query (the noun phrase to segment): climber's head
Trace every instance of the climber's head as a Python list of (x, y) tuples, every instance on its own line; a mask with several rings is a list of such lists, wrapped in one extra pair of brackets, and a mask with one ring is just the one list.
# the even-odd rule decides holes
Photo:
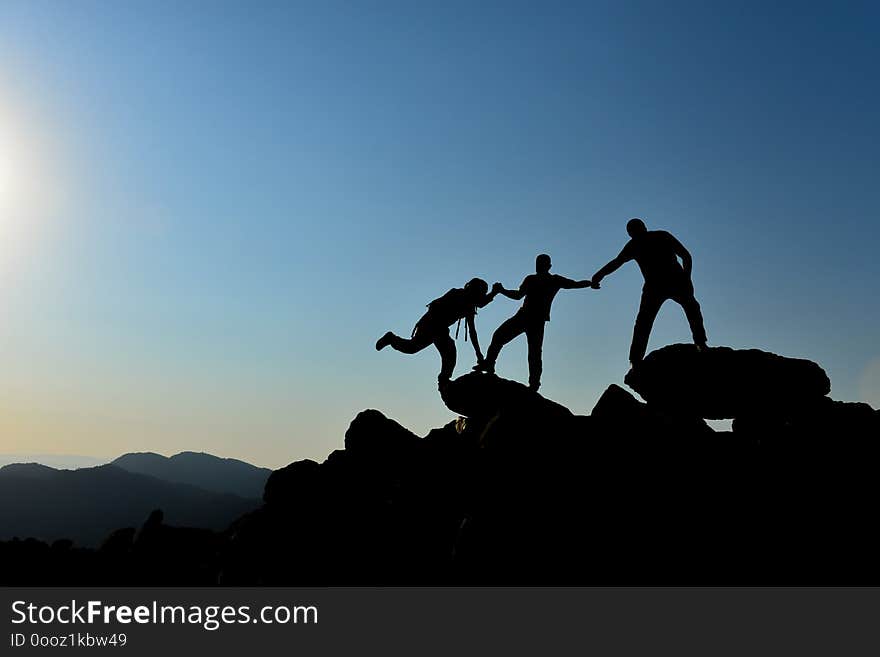
[(628, 221), (626, 227), (627, 233), (633, 238), (646, 232), (647, 232), (646, 226), (642, 220), (638, 218), (633, 218)]
[(479, 278), (474, 278), (465, 284), (464, 288), (471, 300), (476, 301), (482, 300), (487, 295), (489, 288), (487, 282)]
[(550, 271), (552, 265), (550, 256), (546, 254), (541, 254), (536, 257), (536, 271), (539, 273), (546, 273)]

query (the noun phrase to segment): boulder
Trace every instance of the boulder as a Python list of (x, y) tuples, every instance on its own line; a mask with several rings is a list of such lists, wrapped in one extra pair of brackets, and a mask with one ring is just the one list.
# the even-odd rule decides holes
[(756, 349), (738, 350), (726, 347), (714, 347), (700, 353), (694, 345), (676, 344), (654, 351), (626, 375), (625, 383), (638, 393), (650, 405), (676, 413), (711, 419), (726, 419), (769, 412), (788, 413), (821, 401), (830, 391), (830, 381), (824, 370), (812, 361), (785, 357)]
[(701, 417), (687, 416), (665, 413), (645, 403), (639, 401), (631, 394), (619, 386), (613, 384), (606, 389), (595, 406), (590, 416), (600, 422), (606, 432), (631, 436), (636, 435), (657, 439), (672, 436), (687, 436), (710, 435), (715, 433)]
[(273, 472), (266, 483), (263, 499), (266, 504), (277, 505), (290, 504), (288, 505), (301, 504), (310, 500), (318, 488), (320, 465), (311, 459), (305, 459), (290, 464)]
[(420, 438), (374, 408), (359, 413), (351, 423), (345, 434), (344, 444), (346, 452), (353, 457), (373, 460), (387, 458), (395, 460), (408, 453), (418, 445)]
[(470, 373), (453, 380), (441, 389), (441, 398), (450, 410), (462, 416), (480, 421), (487, 421), (503, 411), (508, 411), (521, 415), (541, 416), (550, 421), (556, 420), (566, 421), (573, 417), (571, 411), (562, 405), (547, 399), (520, 383), (502, 378), (492, 374)]

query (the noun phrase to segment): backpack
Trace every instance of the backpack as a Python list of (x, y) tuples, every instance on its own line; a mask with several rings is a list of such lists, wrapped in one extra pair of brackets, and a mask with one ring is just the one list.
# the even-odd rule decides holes
[[(412, 336), (427, 317), (439, 324), (449, 326), (457, 320), (455, 339), (459, 334), (461, 321), (463, 317), (471, 312), (476, 313), (476, 308), (466, 302), (465, 291), (459, 288), (452, 288), (443, 295), (426, 304), (428, 310), (425, 314), (417, 323), (413, 330)], [(467, 331), (464, 338), (467, 342)]]

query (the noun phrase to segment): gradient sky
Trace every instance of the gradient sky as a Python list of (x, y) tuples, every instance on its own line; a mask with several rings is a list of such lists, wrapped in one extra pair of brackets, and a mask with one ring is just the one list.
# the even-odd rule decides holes
[[(413, 357), (372, 348), (385, 329), (407, 334), (428, 301), (475, 275), (513, 287), (532, 269), (536, 253), (551, 253), (557, 273), (586, 278), (623, 247), (625, 221), (633, 215), (676, 234), (694, 255), (694, 280), (712, 344), (759, 348), (818, 361), (831, 374), (834, 398), (880, 403), (878, 208), (880, 192), (880, 6), (875, 2), (709, 3), (397, 2), (4, 2), (0, 12), (0, 451), (114, 456), (127, 451), (207, 451), (274, 467), (341, 448), (345, 428), (357, 411), (374, 406), (420, 434), (451, 419), (434, 388), (440, 360), (433, 348)], [(608, 384), (621, 382), (642, 279), (632, 263), (604, 282), (603, 289), (560, 292), (545, 339), (544, 395), (587, 413)], [(650, 348), (690, 338), (682, 312), (671, 303), (661, 311)], [(483, 345), (517, 304), (499, 297), (477, 317)], [(526, 380), (525, 344), (522, 338), (501, 353), (500, 375)], [(473, 363), (471, 347), (459, 340), (459, 374)]]

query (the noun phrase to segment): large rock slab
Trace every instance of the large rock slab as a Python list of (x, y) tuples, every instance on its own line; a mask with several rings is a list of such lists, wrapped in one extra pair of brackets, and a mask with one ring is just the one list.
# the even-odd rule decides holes
[(662, 407), (672, 411), (710, 419), (725, 419), (758, 414), (784, 414), (820, 401), (830, 392), (830, 381), (824, 370), (813, 361), (785, 357), (756, 349), (738, 350), (726, 347), (714, 347), (699, 353), (694, 345), (675, 344), (653, 351), (645, 360), (626, 375), (625, 382), (652, 406)]
[(567, 420), (573, 417), (571, 411), (562, 405), (547, 399), (520, 383), (502, 378), (492, 374), (470, 373), (453, 380), (441, 389), (441, 398), (451, 411), (468, 418), (484, 420), (490, 419), (505, 410), (520, 415), (539, 416), (551, 421), (556, 420)]

